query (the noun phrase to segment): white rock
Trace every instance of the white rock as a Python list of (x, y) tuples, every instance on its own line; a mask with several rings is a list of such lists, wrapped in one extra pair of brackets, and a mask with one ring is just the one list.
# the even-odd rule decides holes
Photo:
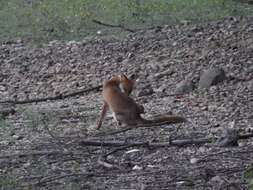
[(141, 170), (144, 169), (140, 166), (136, 165), (131, 169), (134, 170)]
[(198, 161), (198, 159), (196, 158), (191, 158), (190, 161), (191, 164), (196, 164)]

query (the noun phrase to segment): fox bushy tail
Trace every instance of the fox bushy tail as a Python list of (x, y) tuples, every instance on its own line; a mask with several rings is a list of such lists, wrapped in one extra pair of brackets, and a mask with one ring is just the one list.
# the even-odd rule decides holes
[(169, 124), (182, 123), (187, 121), (186, 118), (179, 116), (163, 116), (165, 117), (161, 117), (150, 120), (142, 118), (142, 124), (138, 125), (139, 126), (145, 126), (143, 127), (151, 125), (153, 126), (156, 125), (162, 125)]

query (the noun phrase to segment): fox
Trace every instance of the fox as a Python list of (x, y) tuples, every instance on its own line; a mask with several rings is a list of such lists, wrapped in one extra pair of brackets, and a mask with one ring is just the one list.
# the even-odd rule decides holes
[(112, 111), (114, 119), (117, 121), (117, 125), (124, 125), (134, 127), (132, 126), (141, 127), (147, 127), (152, 125), (167, 124), (186, 122), (186, 118), (179, 116), (165, 116), (161, 117), (151, 120), (146, 119), (141, 116), (144, 112), (144, 107), (136, 103), (134, 99), (129, 96), (132, 91), (134, 87), (135, 83), (129, 79), (123, 74), (117, 76), (112, 78), (104, 83), (102, 93), (104, 103), (100, 117), (97, 123), (97, 129), (101, 129), (102, 121), (105, 116), (106, 111), (109, 109)]
[[(103, 101), (103, 105), (98, 119), (97, 120), (96, 128), (99, 129), (102, 125), (102, 123), (106, 114), (110, 107), (110, 101), (111, 103), (110, 99), (108, 104), (108, 96), (115, 91), (122, 95), (119, 96), (129, 97), (128, 96), (130, 95), (134, 88), (136, 84), (136, 81), (133, 79), (128, 78), (125, 74), (121, 74), (114, 76), (110, 79), (104, 82), (103, 86), (102, 95), (104, 100)], [(139, 105), (137, 104), (139, 114), (145, 113), (144, 112), (144, 107), (141, 105)], [(116, 119), (115, 113), (112, 110), (114, 120), (116, 121), (117, 125), (117, 126), (121, 125), (120, 121)]]

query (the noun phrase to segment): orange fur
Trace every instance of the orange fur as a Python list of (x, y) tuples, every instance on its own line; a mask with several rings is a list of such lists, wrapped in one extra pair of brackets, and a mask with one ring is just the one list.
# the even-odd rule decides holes
[[(95, 128), (99, 129), (102, 125), (103, 120), (109, 108), (111, 108), (111, 102), (119, 102), (116, 100), (109, 99), (114, 97), (115, 92), (119, 94), (119, 96), (128, 97), (131, 93), (134, 88), (135, 84), (135, 81), (130, 79), (126, 76), (123, 74), (120, 75), (114, 76), (109, 80), (107, 82), (106, 80), (103, 86), (103, 91), (102, 93), (104, 100), (101, 113), (97, 121), (97, 127)], [(139, 114), (144, 113), (144, 109), (143, 106), (139, 105), (138, 106)], [(117, 122), (118, 125), (121, 123), (116, 119), (114, 111), (111, 109), (113, 113), (114, 117), (114, 118)]]

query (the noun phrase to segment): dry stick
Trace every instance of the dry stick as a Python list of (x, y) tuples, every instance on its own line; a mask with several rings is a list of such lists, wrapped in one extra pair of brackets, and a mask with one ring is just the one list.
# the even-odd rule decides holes
[(90, 146), (99, 146), (116, 147), (120, 147), (125, 146), (129, 147), (134, 146), (138, 146), (157, 147), (157, 148), (161, 147), (180, 146), (196, 144), (201, 144), (208, 143), (212, 142), (213, 138), (201, 138), (199, 139), (191, 139), (177, 140), (173, 140), (169, 142), (146, 142), (136, 141), (132, 142), (118, 141), (103, 141), (87, 140), (83, 140), (79, 141), (79, 145)]
[(172, 123), (172, 122), (165, 121), (165, 122), (154, 123), (150, 124), (145, 124), (137, 125), (133, 127), (129, 127), (119, 130), (114, 131), (109, 133), (99, 133), (96, 135), (94, 136), (100, 136), (113, 135), (125, 132), (133, 129), (140, 128), (146, 128), (155, 127), (168, 124), (174, 124), (179, 122)]
[[(60, 139), (49, 129), (48, 124), (45, 119), (45, 118), (42, 120), (44, 127), (53, 140), (55, 140), (55, 142), (61, 150), (64, 150), (63, 144), (64, 145), (62, 141), (60, 140), (62, 139)], [(56, 124), (51, 128), (56, 128), (57, 124)]]
[(250, 133), (248, 134), (239, 135), (238, 139), (247, 139), (253, 137), (253, 134)]
[(125, 150), (126, 149), (132, 147), (131, 145), (127, 145), (125, 146), (121, 146), (123, 147), (116, 148), (113, 150), (99, 157), (98, 161), (98, 165), (99, 164), (107, 168), (114, 168), (121, 169), (116, 165), (112, 164), (105, 161), (109, 155), (111, 155), (119, 151)]
[(125, 26), (118, 24), (120, 25), (116, 25), (105, 23), (95, 19), (94, 19), (91, 21), (97, 24), (109, 27), (118, 28), (120, 28), (126, 31), (131, 32), (136, 32), (136, 31), (125, 27)]
[(119, 148), (117, 148), (111, 151), (110, 152), (103, 155), (101, 156), (105, 158), (106, 158), (106, 157), (119, 151), (124, 150), (133, 146), (129, 145), (125, 145), (127, 146), (123, 146)]
[(85, 89), (75, 92), (64, 95), (62, 94), (56, 96), (41, 98), (37, 98), (25, 100), (14, 100), (0, 101), (0, 103), (5, 103), (20, 104), (24, 104), (37, 102), (41, 102), (51, 100), (65, 99), (66, 98), (75, 96), (83, 94), (87, 92), (93, 91), (97, 91), (102, 88), (102, 85), (99, 85), (97, 86)]
[[(214, 142), (218, 138), (208, 137), (210, 138), (205, 137), (207, 138), (191, 139), (172, 140), (169, 142), (144, 142), (136, 141), (132, 142), (118, 141), (103, 141), (87, 140), (83, 140), (79, 141), (79, 145), (90, 146), (99, 146), (116, 147), (120, 147), (124, 146), (128, 147), (135, 146), (140, 146), (157, 147), (161, 147), (180, 146), (191, 145), (195, 144), (197, 145)], [(247, 139), (253, 137), (253, 132), (252, 134), (250, 133), (251, 134), (239, 135), (237, 140), (242, 139)]]

